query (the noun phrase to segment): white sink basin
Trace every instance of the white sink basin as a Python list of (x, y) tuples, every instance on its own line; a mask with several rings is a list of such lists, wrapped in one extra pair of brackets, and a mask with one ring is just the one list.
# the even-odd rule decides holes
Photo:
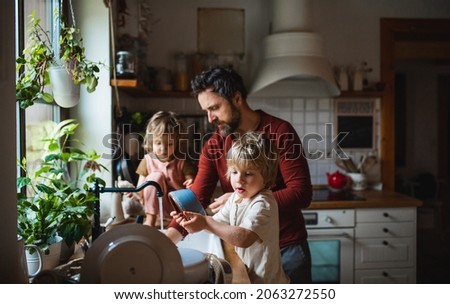
[(211, 253), (215, 255), (220, 258), (224, 259), (224, 254), (220, 238), (213, 234), (209, 232), (205, 231), (201, 231), (194, 234), (190, 234), (186, 236), (184, 240), (180, 241), (177, 245), (178, 247), (195, 249), (202, 252), (207, 253)]

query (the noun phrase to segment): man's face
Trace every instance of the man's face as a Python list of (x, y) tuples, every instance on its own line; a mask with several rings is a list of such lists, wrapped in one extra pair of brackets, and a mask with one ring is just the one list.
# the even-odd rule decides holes
[(198, 98), (199, 103), (202, 109), (207, 112), (208, 120), (211, 123), (216, 125), (219, 129), (222, 136), (226, 136), (234, 132), (239, 127), (240, 121), (240, 113), (238, 109), (231, 103), (221, 96), (209, 90), (199, 93)]

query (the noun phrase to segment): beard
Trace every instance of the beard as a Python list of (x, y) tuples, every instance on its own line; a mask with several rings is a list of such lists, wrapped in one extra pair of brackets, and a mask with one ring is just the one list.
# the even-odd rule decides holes
[(220, 135), (224, 137), (227, 136), (231, 134), (237, 130), (239, 126), (241, 115), (240, 117), (240, 113), (232, 104), (232, 115), (230, 121), (226, 122), (222, 121), (218, 121), (214, 124), (219, 128)]

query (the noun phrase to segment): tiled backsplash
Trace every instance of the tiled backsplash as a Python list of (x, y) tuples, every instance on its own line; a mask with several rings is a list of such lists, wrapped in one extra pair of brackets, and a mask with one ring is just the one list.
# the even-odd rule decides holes
[[(335, 136), (333, 128), (334, 118), (334, 100), (326, 98), (322, 99), (302, 98), (265, 99), (259, 98), (249, 98), (248, 102), (251, 108), (256, 109), (260, 109), (270, 114), (291, 122), (297, 132), (302, 140), (310, 169), (312, 184), (319, 185), (327, 184), (326, 172), (344, 171), (336, 166), (332, 153), (332, 148), (329, 144)], [(197, 114), (204, 114), (196, 101), (192, 98), (167, 98), (163, 99), (154, 99), (126, 100), (124, 103), (127, 107), (129, 111), (143, 111), (154, 112), (160, 110), (169, 110), (184, 114), (194, 115)], [(379, 181), (379, 164), (368, 177), (369, 181)], [(361, 153), (353, 151), (349, 152), (345, 152), (355, 160), (359, 159)]]
[[(278, 100), (270, 99), (249, 99), (250, 106), (254, 109), (261, 109), (273, 115), (291, 122), (297, 132), (302, 140), (310, 169), (312, 184), (327, 184), (326, 173), (338, 170), (333, 159), (329, 156), (330, 147), (326, 147), (326, 141), (330, 142), (332, 134), (326, 131), (326, 124), (332, 124), (334, 115), (333, 99), (282, 99)], [(312, 134), (314, 139), (308, 140)]]

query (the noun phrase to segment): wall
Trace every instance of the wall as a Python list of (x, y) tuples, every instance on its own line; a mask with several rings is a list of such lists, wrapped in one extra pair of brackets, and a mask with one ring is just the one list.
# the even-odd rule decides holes
[(313, 0), (314, 4), (314, 27), (315, 31), (321, 34), (325, 41), (326, 47), (326, 52), (330, 60), (333, 65), (356, 65), (363, 61), (367, 61), (369, 66), (373, 68), (373, 72), (369, 74), (369, 79), (373, 81), (378, 81), (379, 77), (379, 64), (380, 60), (379, 55), (379, 22), (380, 18), (450, 18), (450, 2), (446, 0), (380, 0), (376, 1), (366, 0)]
[[(79, 0), (74, 2), (74, 10), (76, 14), (77, 23), (83, 36), (83, 41), (86, 51), (86, 57), (92, 61), (101, 63), (100, 69), (98, 86), (94, 92), (88, 93), (84, 87), (81, 91), (80, 104), (76, 107), (70, 109), (70, 116), (77, 119), (80, 123), (79, 129), (77, 131), (78, 138), (88, 147), (95, 150), (100, 154), (106, 156), (101, 159), (101, 163), (107, 167), (110, 172), (112, 172), (112, 163), (111, 159), (106, 157), (111, 155), (111, 147), (104, 142), (108, 138), (112, 132), (113, 106), (114, 102), (110, 85), (110, 73), (109, 69), (110, 65), (109, 11), (102, 1)], [(108, 186), (112, 185), (111, 175), (107, 172), (103, 172), (102, 178), (107, 182)]]
[[(332, 65), (356, 66), (365, 60), (373, 71), (367, 75), (372, 84), (379, 81), (379, 20), (386, 17), (407, 18), (427, 17), (440, 18), (450, 18), (450, 3), (445, 0), (415, 0), (411, 1), (401, 0), (390, 1), (350, 0), (313, 0), (313, 30), (324, 38), (327, 55)], [(256, 70), (260, 54), (261, 41), (270, 31), (270, 0), (261, 1), (186, 1), (182, 3), (171, 1), (156, 0), (151, 2), (152, 14), (155, 23), (149, 36), (147, 64), (156, 67), (163, 66), (171, 68), (171, 56), (175, 51), (196, 52), (196, 7), (219, 7), (244, 8), (246, 15), (246, 53), (238, 69), (249, 86)], [(317, 132), (324, 136), (324, 127), (326, 122), (333, 122), (334, 105), (332, 99), (305, 99), (300, 97), (295, 99), (274, 100), (249, 98), (250, 105), (254, 108), (259, 108), (269, 113), (286, 119), (292, 123), (301, 136), (313, 132)], [(187, 114), (196, 114), (201, 112), (195, 100), (187, 98), (181, 99), (152, 99), (130, 96), (122, 93), (123, 104), (131, 111), (139, 111), (154, 112), (159, 109), (168, 109)], [(337, 170), (333, 160), (320, 159), (309, 161), (313, 184), (326, 184), (326, 172)], [(376, 181), (379, 177), (380, 166), (376, 166), (370, 174), (371, 181)], [(359, 159), (358, 153), (354, 153), (354, 158)]]
[(2, 172), (0, 179), (0, 184), (2, 196), (2, 219), (0, 222), (0, 283), (20, 283), (17, 269), (19, 264), (17, 248), (17, 207), (16, 176), (16, 131), (14, 126), (16, 125), (15, 81), (15, 59), (14, 40), (15, 36), (14, 27), (14, 18), (10, 17), (15, 15), (13, 1), (2, 1), (0, 4), (0, 43), (1, 47), (0, 54), (0, 90), (2, 93), (2, 109), (0, 112), (0, 116), (3, 126), (0, 130), (0, 140), (2, 143), (2, 148), (0, 160)]

